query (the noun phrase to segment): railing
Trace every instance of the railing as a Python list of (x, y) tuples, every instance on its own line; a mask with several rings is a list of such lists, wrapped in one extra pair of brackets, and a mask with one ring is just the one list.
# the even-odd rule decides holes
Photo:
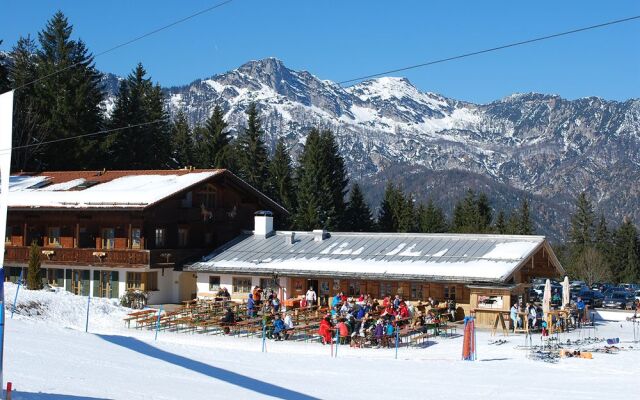
[(198, 260), (203, 256), (209, 253), (212, 250), (200, 249), (194, 249), (190, 248), (188, 249), (155, 249), (150, 251), (150, 255), (151, 267), (181, 267), (184, 263)]
[[(43, 265), (50, 264), (83, 264), (95, 265), (99, 264), (112, 265), (149, 265), (150, 259), (150, 252), (146, 250), (116, 249), (72, 248), (55, 248), (43, 247), (41, 250), (41, 261)], [(27, 263), (29, 259), (29, 247), (17, 246), (6, 246), (6, 251), (5, 260), (10, 261)]]

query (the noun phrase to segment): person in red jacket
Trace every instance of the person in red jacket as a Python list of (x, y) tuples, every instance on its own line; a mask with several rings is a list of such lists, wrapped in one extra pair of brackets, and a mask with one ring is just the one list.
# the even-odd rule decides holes
[(321, 321), (318, 333), (321, 336), (323, 344), (328, 344), (332, 343), (332, 334), (333, 328), (330, 321), (330, 318), (331, 317), (327, 316)]
[(409, 318), (410, 314), (407, 306), (405, 302), (404, 301), (400, 303), (398, 310), (398, 315), (403, 319)]

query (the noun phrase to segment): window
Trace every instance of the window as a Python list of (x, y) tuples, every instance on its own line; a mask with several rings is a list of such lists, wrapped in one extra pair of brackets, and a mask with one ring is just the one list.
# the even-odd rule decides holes
[(204, 189), (200, 192), (202, 203), (206, 209), (210, 211), (216, 208), (217, 198), (217, 191), (214, 185), (210, 184), (207, 184)]
[(60, 246), (60, 227), (49, 227), (48, 230), (48, 240), (47, 244), (50, 246)]
[(445, 300), (455, 300), (456, 298), (456, 287), (453, 285), (445, 285), (444, 288), (444, 296)]
[(155, 247), (157, 248), (161, 248), (165, 246), (166, 242), (166, 229), (162, 228), (156, 228), (155, 231)]
[(186, 228), (179, 228), (178, 231), (178, 246), (181, 247), (186, 247), (188, 244), (188, 229)]
[(111, 249), (115, 248), (115, 229), (113, 228), (106, 228), (102, 229), (102, 248), (105, 249)]
[(132, 228), (131, 239), (131, 247), (134, 249), (140, 249), (141, 247), (141, 229), (139, 228)]
[(415, 283), (411, 283), (411, 299), (415, 300), (418, 299), (423, 299), (422, 284), (423, 283), (417, 283), (413, 282)]
[(348, 295), (351, 296), (359, 296), (361, 293), (361, 281), (349, 281), (349, 286)]
[(156, 271), (152, 272), (148, 272), (144, 275), (146, 275), (146, 280), (145, 289), (151, 291), (157, 291), (158, 289), (158, 273), (159, 272)]
[(260, 278), (260, 287), (264, 289), (262, 290), (268, 291), (268, 289), (272, 289), (277, 292), (279, 286), (276, 280), (272, 278)]
[(236, 293), (250, 293), (251, 289), (252, 281), (250, 277), (234, 277), (233, 280), (233, 292)]
[(380, 285), (380, 297), (383, 298), (387, 296), (388, 295), (392, 295), (393, 288), (391, 282), (381, 282)]
[(140, 272), (127, 272), (126, 275), (126, 288), (127, 290), (132, 289), (137, 289), (142, 290), (144, 289), (142, 283), (142, 273)]
[(217, 292), (220, 288), (220, 276), (209, 276), (209, 291), (213, 292)]

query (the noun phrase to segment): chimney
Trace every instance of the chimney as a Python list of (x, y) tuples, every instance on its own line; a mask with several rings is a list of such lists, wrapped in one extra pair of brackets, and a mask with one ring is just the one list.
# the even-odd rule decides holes
[(258, 211), (254, 214), (254, 224), (255, 222), (254, 235), (259, 237), (266, 238), (270, 236), (274, 233), (273, 228), (273, 215), (271, 211), (266, 211), (262, 210)]
[(313, 230), (314, 241), (319, 242), (320, 242), (329, 237), (329, 235), (327, 231), (323, 229), (319, 229), (321, 230)]
[(295, 242), (295, 232), (290, 232), (290, 234), (286, 235), (285, 238), (285, 243), (288, 245), (293, 245)]

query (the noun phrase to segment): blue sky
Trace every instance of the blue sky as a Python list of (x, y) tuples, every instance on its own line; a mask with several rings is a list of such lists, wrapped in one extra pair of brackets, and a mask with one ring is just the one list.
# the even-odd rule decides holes
[[(137, 62), (142, 62), (153, 78), (164, 86), (180, 85), (232, 69), (249, 60), (273, 56), (281, 59), (291, 68), (308, 70), (320, 78), (338, 81), (534, 37), (640, 14), (640, 2), (636, 0), (604, 1), (416, 1), (370, 1), (235, 0), (225, 6), (96, 59), (100, 70), (123, 75), (128, 74)], [(406, 77), (420, 89), (474, 102), (487, 102), (517, 92), (532, 91), (557, 94), (569, 98), (592, 96), (621, 100), (640, 96), (640, 20), (625, 24), (397, 74)], [(216, 3), (216, 0), (166, 1), (162, 0), (112, 1), (5, 1), (0, 5), (0, 50), (8, 50), (20, 35), (35, 35), (56, 10), (63, 10), (74, 26), (74, 36), (84, 39), (92, 52), (96, 53)]]

